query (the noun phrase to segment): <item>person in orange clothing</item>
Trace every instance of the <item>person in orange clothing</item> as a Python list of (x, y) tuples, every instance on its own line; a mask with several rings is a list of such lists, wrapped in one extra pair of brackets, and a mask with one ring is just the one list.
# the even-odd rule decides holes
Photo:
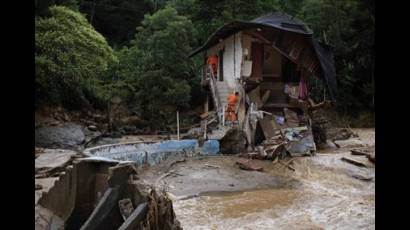
[(233, 122), (237, 121), (236, 110), (236, 106), (239, 101), (239, 93), (237, 92), (233, 92), (232, 94), (228, 95), (227, 99), (228, 105), (228, 106), (225, 113), (225, 120)]
[(214, 55), (212, 55), (208, 57), (207, 61), (207, 65), (211, 66), (214, 76), (216, 76), (217, 72), (218, 64), (218, 56)]

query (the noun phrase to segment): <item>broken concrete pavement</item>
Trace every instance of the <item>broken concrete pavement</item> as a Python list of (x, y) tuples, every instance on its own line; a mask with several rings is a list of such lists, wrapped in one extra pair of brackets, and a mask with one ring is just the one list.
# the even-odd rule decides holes
[[(36, 177), (41, 174), (41, 178), (36, 178), (35, 202), (36, 208), (35, 217), (36, 229), (133, 229), (129, 225), (140, 226), (144, 229), (151, 229), (151, 226), (158, 225), (164, 227), (161, 229), (180, 229), (179, 225), (168, 199), (161, 193), (155, 196), (155, 200), (151, 201), (155, 191), (146, 186), (141, 185), (134, 175), (138, 172), (132, 164), (122, 164), (118, 162), (99, 160), (90, 161), (73, 151), (69, 150), (57, 150), (45, 149), (36, 159)], [(124, 199), (130, 199), (133, 207), (138, 207), (132, 211), (138, 210), (139, 205), (148, 201), (147, 210), (153, 210), (160, 211), (163, 218), (159, 220), (155, 219), (146, 214), (134, 215), (134, 211), (124, 222), (120, 209), (119, 202)]]

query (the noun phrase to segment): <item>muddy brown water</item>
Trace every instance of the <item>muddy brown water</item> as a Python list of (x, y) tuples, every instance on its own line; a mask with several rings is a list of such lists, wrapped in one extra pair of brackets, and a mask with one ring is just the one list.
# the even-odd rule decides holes
[[(339, 160), (344, 156), (351, 156), (349, 148), (342, 149), (321, 151), (315, 157), (308, 157), (296, 158), (293, 165), (296, 171), (291, 173), (287, 170), (273, 167), (263, 173), (275, 177), (275, 172), (279, 175), (284, 175), (296, 182), (297, 186), (276, 186), (262, 189), (256, 188), (243, 191), (203, 192), (197, 197), (175, 200), (173, 205), (178, 219), (184, 229), (347, 229), (375, 229), (375, 167), (370, 164), (364, 169)], [(365, 144), (369, 146), (374, 146), (374, 129), (362, 129), (357, 131)], [(169, 180), (169, 184), (174, 192), (179, 190), (177, 176), (173, 180)], [(372, 179), (368, 181), (359, 180), (353, 176), (358, 175)], [(246, 176), (237, 174), (236, 176), (243, 177), (245, 181)], [(176, 172), (185, 172), (177, 168)], [(214, 163), (219, 162), (215, 158)], [(238, 186), (238, 190), (244, 187)]]

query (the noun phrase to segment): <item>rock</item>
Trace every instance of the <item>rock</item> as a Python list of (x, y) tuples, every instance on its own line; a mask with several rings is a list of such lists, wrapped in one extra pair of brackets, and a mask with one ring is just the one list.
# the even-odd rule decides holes
[(252, 162), (248, 160), (243, 160), (241, 159), (236, 161), (236, 165), (238, 165), (240, 169), (251, 171), (263, 171), (263, 168), (256, 165)]
[(334, 144), (336, 143), (331, 142), (333, 141), (327, 140), (325, 146), (327, 147), (325, 148), (335, 149), (338, 147)]
[(362, 141), (360, 139), (354, 138), (349, 138), (351, 139), (344, 140), (340, 140), (334, 141), (337, 147), (341, 148), (348, 147), (362, 147), (364, 145)]
[(126, 134), (134, 134), (136, 131), (136, 127), (134, 126), (124, 126), (123, 129)]
[(65, 123), (60, 126), (46, 126), (35, 130), (35, 145), (40, 147), (49, 148), (54, 148), (75, 149), (85, 141), (85, 136), (81, 126), (77, 124), (71, 123)]
[(332, 140), (345, 140), (352, 137), (355, 137), (355, 135), (350, 129), (346, 128), (334, 128), (332, 129), (328, 129), (327, 132), (328, 138)]
[(245, 148), (246, 142), (246, 138), (245, 134), (242, 130), (238, 129), (230, 129), (226, 134), (220, 141), (220, 152), (223, 154), (234, 154), (241, 153), (246, 151), (246, 146)]
[(93, 131), (97, 131), (97, 127), (94, 125), (90, 125), (89, 127), (88, 125), (88, 130)]
[(138, 116), (127, 116), (129, 117), (125, 117), (121, 119), (121, 124), (125, 126), (127, 126), (140, 127), (143, 122), (142, 121)]

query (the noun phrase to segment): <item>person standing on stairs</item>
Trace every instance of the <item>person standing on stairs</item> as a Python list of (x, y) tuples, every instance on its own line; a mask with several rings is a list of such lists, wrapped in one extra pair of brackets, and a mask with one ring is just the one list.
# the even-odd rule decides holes
[(234, 123), (237, 121), (236, 108), (237, 105), (239, 101), (239, 93), (234, 91), (232, 94), (228, 95), (227, 100), (228, 105), (226, 110), (225, 113), (225, 120)]
[(214, 55), (212, 55), (207, 58), (207, 65), (210, 66), (211, 69), (214, 77), (216, 77), (217, 73), (218, 65), (218, 56)]

